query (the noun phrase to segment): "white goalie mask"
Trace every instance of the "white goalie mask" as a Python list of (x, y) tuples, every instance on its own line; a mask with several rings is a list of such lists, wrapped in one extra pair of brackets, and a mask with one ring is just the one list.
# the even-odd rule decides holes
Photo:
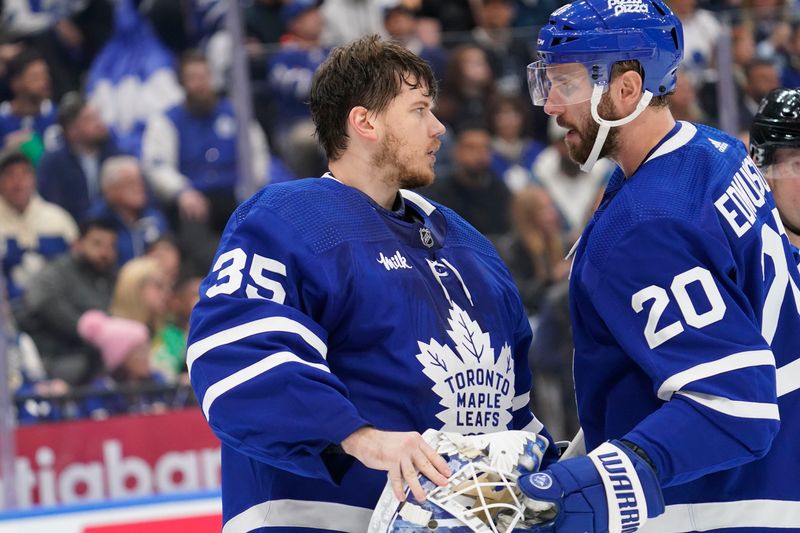
[(418, 502), (406, 488), (406, 502), (398, 502), (388, 482), (374, 511), (369, 527), (369, 533), (428, 533), (432, 531), (456, 533), (505, 533), (517, 529), (524, 529), (531, 517), (535, 515), (541, 520), (540, 510), (530, 506), (537, 504), (524, 498), (517, 487), (517, 478), (521, 475), (537, 471), (549, 443), (543, 436), (523, 431), (509, 431), (472, 436), (429, 430), (422, 436), (437, 452), (445, 457), (452, 473), (446, 486), (440, 487), (421, 475), (420, 482), (427, 495), (426, 502)]

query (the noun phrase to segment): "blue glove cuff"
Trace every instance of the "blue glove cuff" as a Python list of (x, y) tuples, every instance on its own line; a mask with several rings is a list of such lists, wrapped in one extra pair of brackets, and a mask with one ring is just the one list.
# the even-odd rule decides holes
[(660, 487), (653, 469), (638, 455), (618, 440), (602, 444), (588, 455), (601, 477), (606, 497), (609, 532), (635, 531), (650, 518), (657, 516), (664, 512), (664, 505)]
[(525, 495), (536, 500), (556, 503), (558, 512), (555, 521), (549, 525), (556, 531), (569, 531), (627, 533), (636, 531), (649, 519), (664, 513), (663, 497), (654, 471), (643, 459), (619, 441), (611, 441), (603, 444), (586, 456), (566, 460), (552, 465), (546, 471), (518, 478), (518, 486)]

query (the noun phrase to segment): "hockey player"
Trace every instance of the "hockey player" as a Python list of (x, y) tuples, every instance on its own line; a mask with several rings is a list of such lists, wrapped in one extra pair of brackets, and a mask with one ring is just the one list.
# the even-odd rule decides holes
[(750, 131), (750, 153), (755, 163), (759, 166), (771, 189), (789, 239), (796, 247), (800, 247), (800, 89), (781, 88), (773, 90), (763, 99), (755, 116)]
[(428, 428), (467, 434), (523, 429), (550, 437), (528, 409), (531, 379), (526, 360), (531, 331), (514, 283), (489, 242), (453, 212), (405, 189), (428, 185), (444, 128), (432, 113), (437, 84), (427, 64), (400, 46), (370, 36), (333, 52), (313, 79), (310, 102), (317, 135), (330, 161), (330, 172), (322, 177), (269, 186), (239, 207), (228, 224), (191, 321), (187, 361), (192, 383), (209, 424), (221, 440), (224, 533), (251, 531), (365, 531), (388, 474), (398, 498), (403, 499), (403, 481), (417, 499), (424, 499), (418, 473), (444, 485), (449, 468), (419, 434)]
[(618, 164), (600, 205), (576, 247), (570, 285), (571, 314), (575, 347), (574, 373), (578, 407), (588, 456), (566, 459), (543, 472), (520, 478), (520, 486), (533, 499), (554, 502), (555, 518), (534, 530), (564, 532), (603, 532), (766, 531), (775, 528), (800, 529), (800, 457), (796, 445), (800, 422), (800, 312), (800, 277), (784, 227), (767, 184), (740, 141), (717, 130), (673, 119), (664, 99), (675, 87), (675, 73), (682, 56), (683, 36), (680, 22), (661, 0), (578, 0), (555, 11), (537, 39), (541, 60), (528, 68), (532, 99), (569, 131), (565, 139), (572, 157), (588, 170), (598, 157), (608, 157)]

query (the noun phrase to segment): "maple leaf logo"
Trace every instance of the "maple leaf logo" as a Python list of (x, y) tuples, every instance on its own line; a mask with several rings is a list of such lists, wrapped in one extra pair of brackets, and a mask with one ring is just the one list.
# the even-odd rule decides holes
[(482, 331), (478, 323), (456, 304), (452, 303), (448, 320), (450, 329), (446, 330), (452, 344), (441, 344), (432, 337), (428, 343), (418, 341), (420, 353), (415, 356), (423, 366), (423, 373), (434, 383), (433, 390), (441, 399), (440, 403), (445, 409), (436, 415), (445, 424), (440, 430), (461, 433), (484, 433), (505, 430), (511, 422), (511, 408), (514, 391), (514, 377), (511, 348), (505, 343), (496, 358), (489, 333)]

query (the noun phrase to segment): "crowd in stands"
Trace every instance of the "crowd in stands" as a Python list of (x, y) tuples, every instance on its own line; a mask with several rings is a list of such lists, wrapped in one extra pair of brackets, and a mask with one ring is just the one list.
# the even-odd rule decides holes
[[(613, 166), (603, 161), (588, 175), (567, 158), (562, 129), (528, 101), (525, 65), (535, 60), (535, 34), (559, 0), (251, 0), (240, 3), (245, 43), (234, 43), (225, 19), (230, 3), (222, 0), (63, 0), (6, 2), (0, 32), (0, 222), (4, 322), (12, 363), (11, 386), (19, 397), (20, 422), (67, 416), (57, 397), (87, 388), (102, 393), (68, 409), (73, 417), (163, 410), (163, 388), (144, 385), (186, 384), (185, 345), (190, 312), (226, 221), (249, 188), (323, 174), (327, 165), (315, 139), (307, 101), (314, 72), (333, 47), (370, 32), (399, 41), (429, 62), (441, 84), (435, 112), (448, 128), (437, 162), (437, 182), (422, 193), (456, 210), (495, 243), (517, 281), (535, 331), (531, 360), (537, 374), (537, 412), (560, 438), (576, 429), (572, 406), (566, 257), (599, 197)], [(677, 118), (720, 126), (719, 85), (732, 82), (735, 108), (723, 111), (743, 140), (759, 101), (774, 87), (800, 85), (800, 10), (794, 0), (668, 0), (684, 25), (686, 56), (670, 106)], [(231, 66), (233, 53), (244, 53), (249, 67), (254, 119), (241, 136), (232, 95)], [(240, 142), (248, 143), (249, 167), (244, 173), (239, 158)], [(129, 395), (131, 383), (151, 392)]]

